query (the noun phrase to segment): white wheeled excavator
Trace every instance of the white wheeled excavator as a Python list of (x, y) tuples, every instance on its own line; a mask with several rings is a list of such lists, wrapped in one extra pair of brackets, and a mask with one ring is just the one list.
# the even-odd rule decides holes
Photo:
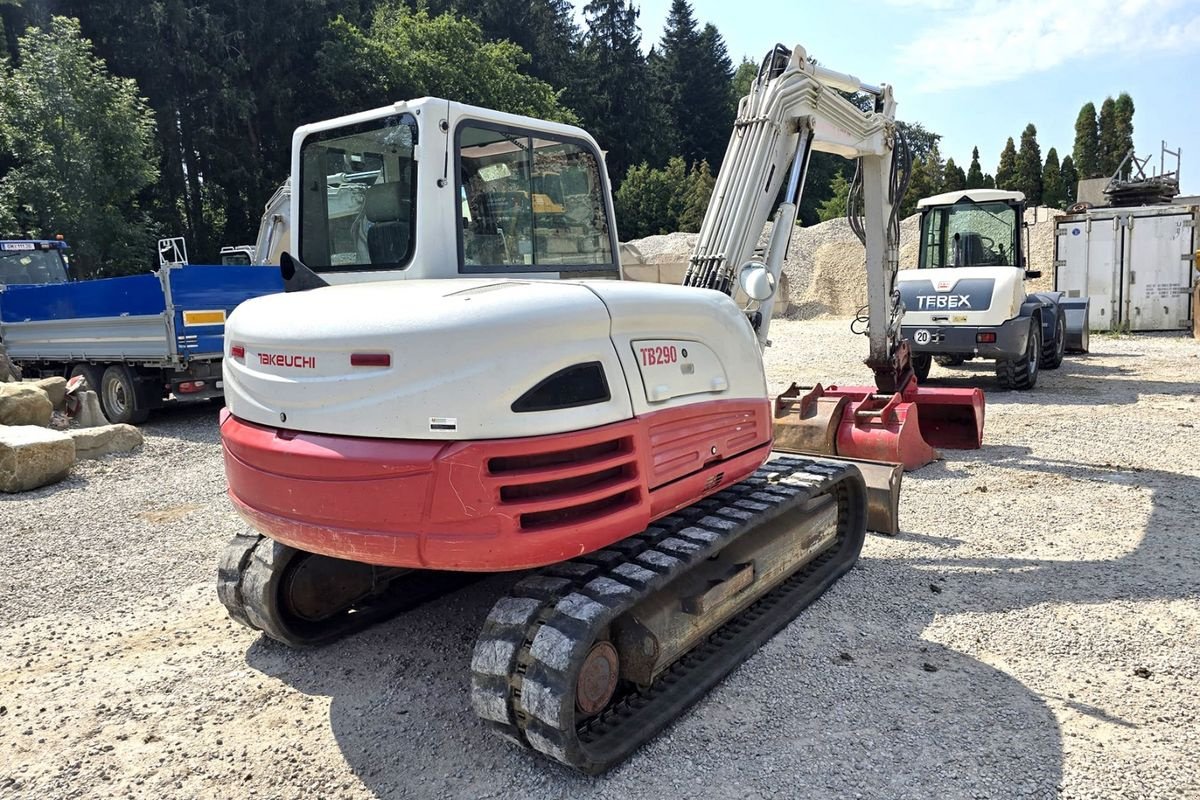
[[(801, 47), (771, 52), (741, 109), (685, 287), (621, 282), (611, 193), (598, 144), (579, 128), (426, 98), (300, 128), (293, 143), (293, 243), (300, 257), (281, 257), (288, 293), (248, 301), (227, 322), (226, 403), (221, 425), (230, 497), (252, 530), (233, 539), (220, 564), (218, 593), (234, 619), (292, 646), (322, 643), (456, 586), (471, 573), (534, 569), (496, 603), (477, 640), (471, 667), (472, 703), (484, 723), (509, 739), (584, 772), (597, 773), (622, 760), (712, 687), (856, 563), (866, 529), (867, 497), (859, 470), (845, 462), (790, 456), (770, 460), (774, 413), (761, 360), (773, 292), (812, 149), (860, 160), (872, 306), (872, 359), (884, 388), (897, 389), (911, 371), (898, 335), (892, 163), (896, 140), (891, 91), (809, 63)], [(772, 245), (756, 259), (757, 240), (783, 189)], [(864, 113), (835, 90), (870, 92), (875, 108)], [(749, 299), (744, 308), (732, 300), (739, 287)]]

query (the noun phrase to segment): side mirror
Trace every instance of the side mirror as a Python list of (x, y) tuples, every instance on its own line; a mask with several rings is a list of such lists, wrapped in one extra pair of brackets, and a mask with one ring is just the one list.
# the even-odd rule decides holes
[(1042, 271), (1038, 270), (1025, 270), (1025, 277), (1028, 279), (1036, 279), (1042, 277)]
[(757, 262), (749, 262), (743, 266), (738, 275), (738, 282), (741, 289), (749, 298), (755, 301), (762, 302), (772, 297), (776, 290), (776, 282), (774, 277), (766, 266)]

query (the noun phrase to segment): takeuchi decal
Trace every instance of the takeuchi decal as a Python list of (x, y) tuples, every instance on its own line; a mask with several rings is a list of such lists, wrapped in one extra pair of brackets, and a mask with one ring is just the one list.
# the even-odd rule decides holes
[(315, 357), (285, 354), (259, 353), (259, 359), (262, 366), (269, 366), (308, 369), (315, 369)]

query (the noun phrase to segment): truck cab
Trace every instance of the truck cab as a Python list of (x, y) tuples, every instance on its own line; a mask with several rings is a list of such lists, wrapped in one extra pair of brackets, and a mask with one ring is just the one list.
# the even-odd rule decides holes
[(995, 359), (997, 377), (1004, 389), (1033, 389), (1041, 369), (1057, 369), (1063, 358), (1067, 341), (1066, 320), (1059, 293), (1027, 293), (1024, 279), (1040, 277), (1040, 272), (1027, 270), (1024, 243), (1025, 196), (1020, 192), (970, 188), (920, 199), (920, 244), (917, 268), (900, 270), (896, 283), (904, 307), (901, 335), (910, 342), (917, 379), (925, 379), (935, 358), (942, 366), (956, 366), (969, 359)]
[(63, 240), (0, 240), (0, 287), (12, 285), (39, 285), (65, 283), (69, 281), (67, 250), (68, 246)]

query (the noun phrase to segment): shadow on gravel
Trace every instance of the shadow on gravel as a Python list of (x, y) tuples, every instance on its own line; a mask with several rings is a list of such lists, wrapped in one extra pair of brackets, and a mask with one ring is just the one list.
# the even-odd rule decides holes
[(1054, 797), (1062, 775), (1062, 740), (1054, 714), (1041, 699), (1005, 672), (920, 637), (936, 614), (971, 609), (973, 600), (958, 608), (929, 593), (929, 572), (866, 558), (813, 608), (803, 614), (697, 706), (617, 769), (600, 778), (587, 778), (517, 748), (486, 731), (470, 710), (467, 680), (474, 639), (490, 607), (521, 575), (494, 576), (336, 645), (295, 652), (262, 638), (247, 651), (247, 664), (310, 695), (330, 697), (330, 726), (350, 769), (377, 796), (448, 798), (739, 797)]
[[(922, 386), (953, 388), (980, 388), (984, 390), (987, 403), (996, 405), (1025, 404), (1085, 405), (1089, 406), (1134, 404), (1144, 395), (1174, 395), (1192, 397), (1197, 394), (1199, 382), (1149, 380), (1136, 376), (1135, 370), (1105, 362), (1103, 353), (1069, 355), (1058, 369), (1042, 371), (1035, 388), (1030, 391), (1007, 390), (1001, 387), (995, 376), (995, 361), (970, 361), (953, 368), (936, 368)], [(1137, 358), (1137, 353), (1122, 353), (1122, 358)]]
[(1116, 600), (1157, 599), (1168, 600), (1195, 596), (1200, 582), (1200, 544), (1194, 520), (1200, 519), (1200, 478), (1168, 471), (1082, 463), (1034, 456), (1029, 447), (996, 445), (988, 447), (987, 461), (992, 465), (1039, 475), (1055, 475), (1074, 479), (1150, 488), (1152, 506), (1139, 544), (1133, 551), (1114, 559), (1101, 559), (1092, 561), (1015, 558), (903, 558), (896, 562), (916, 567), (974, 568), (987, 571), (971, 576), (981, 582), (966, 611), (988, 612), (1009, 610), (1044, 603), (1092, 603)]

